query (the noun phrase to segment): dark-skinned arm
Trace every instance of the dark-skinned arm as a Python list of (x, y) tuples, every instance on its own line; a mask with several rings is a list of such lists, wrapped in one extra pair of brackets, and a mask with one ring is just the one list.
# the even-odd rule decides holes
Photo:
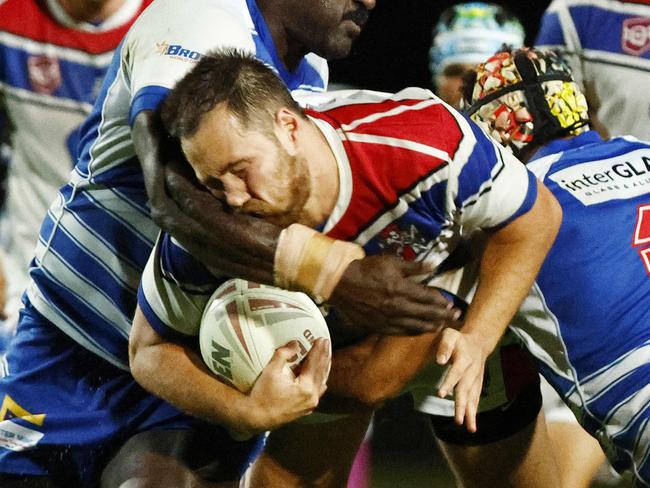
[[(133, 142), (142, 167), (154, 221), (177, 240), (192, 254), (215, 273), (223, 273), (266, 284), (274, 284), (273, 274), (274, 258), (281, 228), (255, 217), (231, 212), (219, 201), (197, 184), (177, 145), (164, 135), (156, 115), (150, 111), (143, 111), (136, 117), (132, 133)], [(419, 263), (407, 263), (396, 257), (376, 256), (354, 261), (346, 268), (329, 301), (349, 324), (369, 324), (367, 329), (377, 332), (393, 334), (406, 333), (419, 333), (438, 329), (444, 320), (454, 320), (458, 313), (440, 293), (409, 278), (430, 273), (430, 269)], [(370, 316), (376, 317), (370, 324), (366, 319)]]

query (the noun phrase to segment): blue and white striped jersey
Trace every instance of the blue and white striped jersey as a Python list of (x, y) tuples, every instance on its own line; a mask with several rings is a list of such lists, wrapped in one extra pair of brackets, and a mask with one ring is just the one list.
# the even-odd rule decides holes
[(577, 82), (581, 84), (590, 103), (598, 108), (597, 115), (613, 136), (629, 134), (644, 140), (650, 140), (650, 92), (642, 87), (650, 86), (650, 2), (646, 0), (627, 1), (607, 0), (554, 0), (544, 15), (535, 45), (541, 48), (559, 49), (565, 53), (570, 62)]
[(159, 230), (150, 218), (142, 175), (131, 139), (130, 125), (140, 111), (156, 108), (177, 80), (181, 78), (205, 52), (222, 47), (231, 47), (255, 53), (257, 57), (275, 68), (288, 87), (296, 92), (323, 92), (327, 82), (327, 65), (323, 59), (312, 54), (307, 55), (294, 72), (288, 72), (280, 62), (267, 27), (253, 0), (156, 0), (138, 19), (119, 46), (92, 112), (81, 128), (81, 140), (78, 160), (68, 184), (61, 188), (57, 201), (51, 206), (43, 223), (30, 273), (32, 278), (26, 294), (37, 310), (83, 346), (119, 367), (128, 368), (127, 340), (136, 303), (136, 293), (141, 274)]
[(511, 326), (538, 360), (542, 373), (566, 401), (586, 429), (599, 439), (615, 465), (624, 466), (632, 462), (648, 484), (650, 481), (650, 316), (650, 144), (631, 138), (614, 138), (604, 143), (593, 130), (571, 139), (554, 141), (543, 149), (528, 166), (548, 186), (563, 208), (563, 222), (556, 240), (537, 278), (537, 282)]
[[(59, 4), (59, 0), (0, 0), (0, 118), (6, 115), (8, 144), (12, 148), (9, 159), (6, 154), (0, 154), (0, 162), (5, 158), (10, 167), (7, 185), (8, 195), (5, 212), (1, 219), (0, 244), (5, 255), (3, 262), (8, 280), (8, 304), (5, 311), (17, 315), (21, 296), (28, 282), (28, 266), (33, 255), (42, 219), (60, 187), (66, 182), (73, 167), (78, 128), (89, 114), (109, 66), (115, 49), (139, 14), (144, 10), (151, 0), (126, 0), (116, 12), (99, 25), (73, 20)], [(0, 119), (0, 138), (3, 124)]]

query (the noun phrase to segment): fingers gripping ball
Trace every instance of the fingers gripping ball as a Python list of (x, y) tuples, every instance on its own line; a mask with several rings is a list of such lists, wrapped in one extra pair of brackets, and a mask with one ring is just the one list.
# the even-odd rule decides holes
[(298, 367), (316, 339), (321, 337), (329, 339), (327, 324), (318, 308), (306, 294), (266, 286), (238, 279), (231, 279), (218, 288), (210, 299), (203, 313), (199, 336), (202, 358), (213, 373), (223, 381), (246, 393), (250, 390), (261, 372), (271, 359), (276, 349), (292, 341), (298, 341), (300, 351), (289, 363), (289, 367)]

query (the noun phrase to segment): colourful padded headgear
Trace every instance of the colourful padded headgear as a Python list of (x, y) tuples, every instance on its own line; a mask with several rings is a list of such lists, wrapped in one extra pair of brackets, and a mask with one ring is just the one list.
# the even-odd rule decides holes
[[(510, 147), (515, 155), (520, 156), (528, 150), (545, 144), (555, 138), (578, 134), (588, 129), (588, 110), (585, 97), (573, 79), (572, 74), (565, 60), (555, 53), (526, 48), (510, 52), (497, 53), (475, 69), (476, 77), (473, 87), (466, 87), (463, 103), (467, 114), (496, 140), (506, 147)], [(471, 88), (471, 100), (467, 98)]]
[(504, 43), (516, 49), (523, 46), (525, 34), (522, 26), (516, 17), (497, 5), (479, 2), (471, 2), (453, 6), (443, 11), (433, 33), (433, 40), (430, 52), (430, 70), (434, 76), (442, 73), (445, 67), (455, 63), (476, 65), (501, 49)]

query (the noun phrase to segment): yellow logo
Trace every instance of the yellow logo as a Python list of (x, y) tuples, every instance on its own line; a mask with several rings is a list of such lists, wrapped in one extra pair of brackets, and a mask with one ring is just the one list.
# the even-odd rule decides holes
[(16, 403), (9, 395), (5, 395), (4, 399), (0, 408), (0, 421), (15, 418), (20, 418), (25, 421), (38, 426), (42, 426), (44, 422), (46, 414), (32, 414)]

